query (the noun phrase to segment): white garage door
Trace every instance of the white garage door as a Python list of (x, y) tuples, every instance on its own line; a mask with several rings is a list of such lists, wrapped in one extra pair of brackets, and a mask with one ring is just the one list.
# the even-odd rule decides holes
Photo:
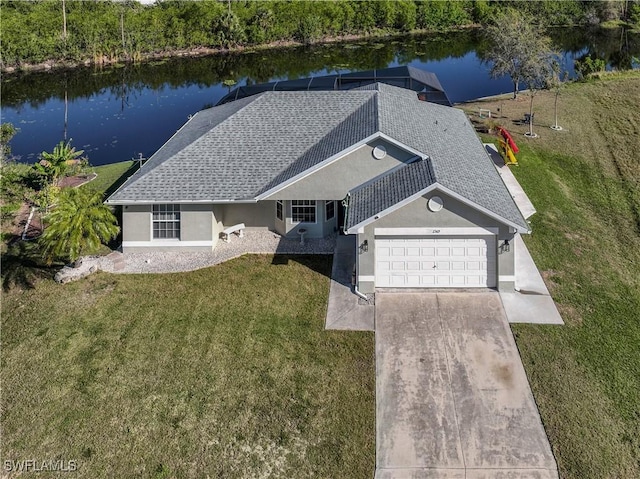
[(375, 276), (376, 287), (409, 287), (413, 288), (432, 287), (440, 288), (455, 287), (496, 287), (495, 235), (468, 237), (376, 237), (375, 242), (376, 267)]

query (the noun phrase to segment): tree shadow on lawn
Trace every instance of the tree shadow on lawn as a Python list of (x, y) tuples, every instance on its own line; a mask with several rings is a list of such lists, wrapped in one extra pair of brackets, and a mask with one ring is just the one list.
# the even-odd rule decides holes
[(29, 289), (33, 289), (38, 281), (48, 279), (52, 281), (61, 264), (55, 263), (48, 265), (43, 261), (40, 251), (36, 242), (24, 241), (17, 238), (8, 244), (7, 251), (2, 254), (0, 261), (2, 266), (1, 277), (3, 290), (7, 291), (12, 288)]
[(299, 254), (281, 254), (275, 253), (271, 263), (273, 265), (288, 265), (291, 261), (295, 262), (329, 278), (331, 277), (332, 261), (333, 255), (327, 254)]

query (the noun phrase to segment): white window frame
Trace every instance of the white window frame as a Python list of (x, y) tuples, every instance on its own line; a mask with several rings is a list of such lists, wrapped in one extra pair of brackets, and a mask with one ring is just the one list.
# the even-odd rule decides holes
[[(317, 200), (291, 200), (291, 215), (292, 223), (316, 224), (318, 219), (317, 208)], [(314, 221), (302, 221), (295, 219), (295, 208), (309, 208), (314, 207)], [(296, 205), (297, 202), (304, 203)]]
[[(153, 204), (151, 210), (151, 237), (152, 241), (180, 241), (182, 225), (181, 224), (181, 204)], [(178, 223), (177, 233), (177, 237), (155, 237), (154, 225), (157, 223), (177, 223)], [(178, 213), (177, 219), (155, 219), (154, 216), (156, 212), (155, 209), (163, 206), (166, 207), (172, 207), (171, 213)]]
[[(337, 202), (333, 201), (326, 201), (325, 204), (325, 221), (329, 221), (334, 219), (336, 216), (336, 207), (335, 203)], [(332, 205), (332, 214), (330, 218), (328, 215), (328, 209), (329, 205)]]
[(284, 221), (284, 204), (282, 200), (276, 200), (275, 205), (275, 211), (276, 219), (280, 221)]

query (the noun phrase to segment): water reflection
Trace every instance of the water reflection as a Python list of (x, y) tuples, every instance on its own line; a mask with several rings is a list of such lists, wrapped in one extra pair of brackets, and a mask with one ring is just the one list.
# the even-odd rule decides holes
[[(408, 64), (436, 73), (453, 102), (510, 91), (512, 82), (507, 78), (493, 80), (488, 77), (489, 66), (486, 61), (487, 41), (478, 30), (454, 33), (371, 40), (348, 43), (263, 51), (252, 51), (199, 58), (180, 58), (147, 63), (99, 69), (85, 68), (59, 72), (42, 72), (5, 77), (2, 83), (2, 120), (14, 123), (21, 131), (12, 142), (12, 151), (24, 161), (33, 162), (41, 151), (51, 149), (61, 138), (72, 138), (76, 147), (84, 149), (93, 164), (105, 164), (137, 157), (139, 152), (148, 157), (165, 142), (194, 112), (213, 105), (231, 89), (222, 82), (233, 80), (239, 85), (260, 83), (280, 79), (292, 79), (341, 72), (372, 69)], [(555, 29), (551, 34), (573, 75), (573, 61), (589, 55), (604, 59), (610, 68), (625, 69), (636, 66), (640, 51), (639, 35), (620, 29)]]

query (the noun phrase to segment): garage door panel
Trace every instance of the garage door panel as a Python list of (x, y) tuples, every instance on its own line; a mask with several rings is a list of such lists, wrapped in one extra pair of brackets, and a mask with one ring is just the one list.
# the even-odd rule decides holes
[(412, 261), (410, 260), (406, 262), (406, 267), (407, 271), (420, 271), (420, 267), (421, 265), (419, 261)]
[(495, 236), (488, 235), (473, 237), (424, 237), (414, 238), (376, 237), (376, 287), (495, 287), (496, 281)]
[(425, 276), (421, 276), (421, 286), (426, 287), (432, 287), (436, 285), (436, 277), (432, 275), (423, 275)]
[(406, 262), (402, 261), (394, 261), (391, 263), (391, 267), (392, 271), (396, 272), (400, 271), (404, 271), (405, 269)]

